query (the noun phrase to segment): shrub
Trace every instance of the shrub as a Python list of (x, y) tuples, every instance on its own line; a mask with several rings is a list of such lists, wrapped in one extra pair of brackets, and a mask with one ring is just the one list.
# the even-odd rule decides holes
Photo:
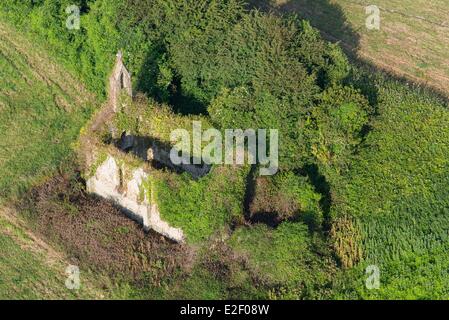
[[(257, 225), (250, 227), (243, 227), (236, 230), (228, 242), (236, 252), (247, 256), (249, 266), (264, 284), (271, 288), (270, 293), (271, 298), (278, 296), (286, 298), (285, 291), (290, 292), (290, 297), (296, 299), (309, 298), (318, 296), (330, 279), (333, 269), (332, 263), (325, 248), (316, 235), (309, 234), (308, 227), (302, 223), (284, 222), (277, 229), (273, 230), (264, 225)], [(320, 252), (323, 255), (319, 258), (316, 252)]]
[(170, 225), (181, 228), (190, 243), (198, 243), (207, 239), (216, 232), (223, 229), (234, 221), (241, 221), (243, 217), (243, 200), (244, 202), (246, 176), (249, 171), (247, 167), (237, 168), (226, 166), (217, 166), (206, 176), (195, 182), (187, 173), (181, 175), (167, 172), (159, 176), (155, 183), (156, 198), (161, 214), (162, 219), (168, 221)]
[[(447, 250), (449, 223), (447, 213), (449, 195), (446, 187), (449, 177), (447, 173), (449, 148), (446, 142), (449, 138), (447, 123), (449, 119), (447, 104), (422, 90), (408, 88), (399, 83), (379, 77), (377, 83), (379, 98), (378, 115), (372, 123), (373, 131), (369, 133), (352, 163), (351, 169), (338, 180), (338, 184), (332, 186), (334, 193), (332, 215), (336, 222), (346, 214), (355, 222), (350, 229), (343, 229), (335, 235), (334, 242), (344, 244), (342, 260), (352, 265), (358, 255), (348, 255), (347, 245), (354, 232), (359, 235), (355, 239), (355, 246), (361, 249), (362, 261), (367, 264), (375, 264), (391, 275), (383, 286), (388, 288), (384, 292), (399, 290), (392, 275), (395, 273), (404, 279), (401, 286), (411, 289), (416, 288), (416, 297), (420, 296), (417, 284), (404, 273), (406, 269), (413, 268), (407, 261), (414, 264), (419, 257), (428, 257), (428, 252), (440, 252)], [(414, 276), (433, 281), (432, 276), (421, 265)], [(398, 269), (393, 269), (395, 265), (402, 266)], [(439, 260), (443, 256), (434, 256)]]
[(300, 61), (306, 66), (310, 72), (315, 74), (321, 87), (324, 88), (342, 83), (349, 75), (350, 71), (350, 65), (347, 58), (338, 45), (323, 41), (318, 30), (313, 28), (308, 21), (303, 20), (298, 23), (301, 33), (294, 39), (295, 43), (295, 54), (300, 57)]
[(324, 91), (321, 95), (318, 103), (313, 108), (311, 115), (314, 121), (309, 122), (308, 140), (310, 144), (310, 148), (312, 153), (317, 160), (324, 172), (327, 170), (334, 170), (338, 173), (348, 166), (352, 155), (362, 139), (362, 131), (368, 123), (368, 117), (371, 108), (365, 97), (358, 91), (350, 87), (333, 86)]

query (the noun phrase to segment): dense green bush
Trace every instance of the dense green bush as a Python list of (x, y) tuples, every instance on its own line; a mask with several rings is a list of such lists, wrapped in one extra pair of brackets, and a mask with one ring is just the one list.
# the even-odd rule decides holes
[(273, 177), (274, 185), (279, 193), (292, 198), (298, 204), (299, 212), (299, 218), (309, 226), (313, 230), (318, 230), (321, 228), (323, 221), (323, 213), (319, 201), (323, 198), (321, 194), (317, 193), (315, 189), (307, 178), (293, 174), (292, 171), (288, 173), (281, 173)]
[(276, 229), (272, 230), (261, 224), (250, 227), (243, 227), (236, 230), (229, 242), (236, 252), (247, 256), (250, 269), (260, 278), (260, 282), (271, 288), (268, 297), (272, 298), (288, 299), (317, 298), (324, 294), (324, 287), (330, 283), (331, 277), (335, 270), (324, 245), (317, 234), (310, 234), (306, 224), (285, 222)]
[(408, 300), (413, 299), (427, 300), (432, 299), (449, 299), (449, 272), (447, 266), (447, 248), (439, 248), (422, 254), (410, 253), (404, 253), (400, 259), (393, 260), (378, 265), (379, 268), (380, 284), (379, 288), (370, 290), (366, 288), (366, 282), (371, 273), (365, 272), (370, 263), (364, 262), (352, 269), (340, 271), (335, 277), (332, 286), (330, 298), (343, 299), (404, 299)]
[[(114, 53), (123, 48), (127, 65), (133, 74), (136, 88), (174, 106), (176, 110), (185, 113), (206, 112), (207, 106), (212, 103), (209, 109), (215, 124), (223, 128), (280, 129), (280, 169), (296, 169), (313, 160), (308, 149), (304, 129), (312, 108), (319, 97), (321, 91), (329, 86), (340, 85), (349, 73), (349, 63), (339, 48), (322, 40), (319, 35), (308, 23), (294, 18), (284, 18), (255, 11), (247, 12), (241, 0), (178, 0), (174, 1), (158, 0), (122, 0), (113, 2), (104, 0), (87, 1), (49, 0), (37, 1), (27, 5), (10, 0), (0, 4), (6, 15), (25, 29), (41, 38), (65, 64), (80, 75), (90, 88), (101, 95), (105, 93), (105, 82), (114, 61)], [(68, 15), (65, 11), (69, 4), (81, 6), (81, 30), (68, 30), (65, 26)], [(18, 7), (27, 15), (18, 13)]]
[[(299, 168), (311, 159), (304, 129), (310, 118), (310, 113), (319, 97), (323, 87), (333, 84), (341, 84), (347, 74), (349, 67), (344, 55), (336, 47), (328, 45), (320, 39), (315, 30), (306, 22), (299, 23), (295, 20), (285, 20), (272, 15), (264, 15), (256, 12), (242, 18), (229, 36), (229, 49), (222, 54), (222, 69), (218, 73), (219, 77), (227, 77), (220, 81), (223, 89), (209, 107), (209, 112), (213, 121), (224, 128), (263, 128), (278, 129), (280, 133), (280, 165), (283, 170)], [(306, 42), (316, 44), (308, 48)], [(335, 57), (335, 63), (331, 57)]]
[(156, 198), (161, 213), (161, 217), (173, 226), (182, 228), (190, 243), (196, 243), (206, 240), (214, 233), (234, 221), (241, 221), (243, 217), (243, 202), (245, 194), (245, 180), (249, 167), (235, 168), (228, 166), (215, 166), (207, 176), (202, 178), (197, 181), (192, 179), (190, 175), (186, 173), (181, 175), (167, 172), (160, 176), (155, 182)]
[[(342, 169), (346, 169), (350, 162), (351, 156), (362, 140), (363, 130), (368, 123), (371, 108), (366, 98), (358, 91), (350, 87), (333, 86), (324, 91), (321, 96), (317, 105), (313, 107), (311, 114), (313, 120), (308, 123), (307, 131), (309, 135), (308, 140), (311, 152), (317, 160), (324, 174), (331, 170), (340, 173)], [(327, 174), (328, 179), (333, 175)]]
[[(376, 264), (391, 277), (384, 280), (385, 297), (395, 297), (393, 287), (398, 284), (392, 277), (393, 273), (404, 278), (401, 287), (411, 294), (412, 290), (421, 286), (415, 279), (421, 278), (433, 281), (440, 278), (438, 274), (430, 275), (422, 265), (417, 268), (414, 279), (406, 275), (404, 270), (413, 269), (417, 259), (430, 259), (430, 252), (440, 252), (433, 257), (437, 261), (448, 260), (446, 255), (440, 256), (441, 252), (447, 250), (449, 226), (447, 215), (449, 211), (449, 196), (447, 186), (449, 179), (448, 171), (449, 167), (449, 131), (447, 126), (449, 115), (446, 103), (419, 89), (412, 90), (395, 81), (378, 78), (377, 85), (379, 97), (379, 115), (372, 124), (373, 131), (369, 133), (352, 162), (352, 166), (348, 173), (335, 180), (338, 184), (332, 186), (334, 191), (334, 203), (332, 214), (337, 221), (344, 215), (352, 217), (353, 227), (347, 225), (342, 232), (337, 232), (335, 242), (349, 243), (345, 238), (355, 234), (347, 228), (357, 228), (357, 246), (361, 249), (363, 261), (367, 264)], [(395, 264), (401, 268), (394, 269)]]

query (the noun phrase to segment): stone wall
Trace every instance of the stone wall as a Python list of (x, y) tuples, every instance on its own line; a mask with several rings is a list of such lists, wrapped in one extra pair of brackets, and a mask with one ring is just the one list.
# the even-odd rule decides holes
[[(98, 112), (80, 138), (80, 159), (85, 171), (87, 191), (106, 199), (110, 200), (123, 209), (125, 213), (138, 222), (142, 224), (145, 230), (153, 230), (177, 242), (184, 242), (185, 238), (182, 230), (171, 226), (166, 222), (162, 220), (150, 181), (151, 177), (145, 168), (146, 166), (142, 158), (142, 167), (130, 167), (124, 159), (128, 157), (125, 153), (118, 149), (111, 150), (111, 146), (105, 145), (99, 138), (99, 133), (107, 127), (109, 131), (113, 131), (111, 120), (118, 110), (120, 98), (123, 92), (132, 97), (132, 89), (131, 76), (124, 65), (122, 59), (122, 54), (118, 52), (115, 66), (109, 80), (109, 99), (107, 104)], [(97, 163), (99, 156), (106, 150), (110, 151), (101, 163)]]
[(122, 90), (126, 91), (128, 95), (132, 97), (133, 94), (132, 89), (132, 83), (130, 74), (126, 68), (123, 63), (122, 57), (122, 53), (119, 51), (116, 57), (116, 62), (112, 73), (109, 79), (109, 103), (112, 108), (114, 112), (117, 112), (119, 98)]
[(124, 164), (119, 165), (117, 160), (113, 156), (108, 155), (106, 160), (95, 169), (95, 174), (87, 180), (86, 186), (88, 192), (93, 193), (99, 196), (112, 201), (123, 209), (129, 216), (143, 225), (146, 230), (153, 230), (177, 242), (184, 242), (184, 235), (181, 229), (172, 227), (166, 222), (162, 220), (160, 214), (157, 203), (155, 202), (150, 184), (149, 175), (141, 168), (133, 169), (128, 167)]
[(211, 166), (204, 163), (201, 165), (194, 165), (192, 160), (189, 164), (181, 164), (177, 165), (173, 164), (170, 158), (170, 152), (171, 148), (168, 146), (162, 146), (150, 138), (144, 137), (137, 137), (124, 132), (121, 137), (119, 145), (122, 150), (131, 152), (138, 157), (146, 161), (155, 161), (175, 171), (187, 172), (195, 179), (203, 177), (209, 173), (211, 169)]

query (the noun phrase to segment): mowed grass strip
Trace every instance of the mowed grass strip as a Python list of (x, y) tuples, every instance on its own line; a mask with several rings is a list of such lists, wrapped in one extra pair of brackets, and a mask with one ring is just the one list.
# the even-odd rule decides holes
[(32, 185), (55, 172), (64, 160), (72, 157), (71, 144), (77, 139), (80, 128), (92, 112), (96, 99), (89, 93), (69, 74), (50, 59), (43, 50), (37, 47), (5, 24), (0, 22), (0, 143), (0, 202), (19, 196)]
[(65, 260), (65, 257), (48, 246), (24, 227), (8, 208), (0, 208), (0, 245), (2, 249), (0, 253), (0, 299), (14, 300), (21, 299), (94, 299), (104, 298), (103, 293), (93, 287), (90, 281), (90, 276), (81, 271), (80, 276), (80, 286), (79, 290), (72, 290), (67, 288), (65, 284), (68, 275), (65, 272), (70, 263)]
[[(70, 297), (70, 291), (64, 285), (64, 280), (61, 274), (60, 270), (51, 270), (44, 262), (42, 257), (20, 247), (14, 239), (4, 234), (0, 234), (0, 245), (2, 248), (2, 254), (0, 254), (0, 299), (58, 299)], [(2, 230), (6, 226), (1, 223)]]

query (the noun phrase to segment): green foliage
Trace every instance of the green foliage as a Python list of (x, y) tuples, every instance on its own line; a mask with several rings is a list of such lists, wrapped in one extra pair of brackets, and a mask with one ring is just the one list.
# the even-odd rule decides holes
[[(47, 0), (33, 3), (29, 25), (24, 15), (22, 25), (42, 38), (68, 66), (82, 76), (85, 82), (98, 93), (104, 93), (104, 84), (110, 71), (114, 55), (120, 47), (124, 50), (127, 66), (137, 77), (135, 85), (140, 89), (162, 100), (180, 104), (183, 108), (194, 112), (205, 111), (205, 107), (218, 96), (210, 109), (213, 121), (223, 128), (267, 128), (280, 130), (282, 138), (280, 147), (281, 167), (285, 169), (298, 168), (308, 159), (303, 130), (308, 112), (313, 105), (315, 96), (320, 90), (318, 86), (324, 87), (341, 83), (348, 73), (348, 64), (342, 52), (337, 47), (322, 40), (317, 32), (308, 23), (257, 12), (247, 13), (239, 0), (220, 1), (216, 0), (146, 1), (123, 0), (114, 2), (99, 0), (89, 3), (89, 9), (82, 12), (81, 30), (65, 30), (67, 0)], [(16, 6), (7, 1), (3, 6), (7, 10)], [(87, 6), (82, 0), (72, 4)]]
[(365, 97), (358, 91), (350, 87), (333, 86), (323, 92), (318, 103), (313, 109), (311, 114), (314, 121), (308, 122), (310, 150), (324, 171), (331, 167), (338, 172), (349, 164), (350, 158), (361, 141), (362, 137), (362, 131), (368, 122), (368, 117), (371, 108)]
[(309, 22), (304, 20), (299, 22), (299, 26), (301, 33), (294, 39), (295, 41), (296, 53), (308, 70), (316, 75), (319, 83), (323, 88), (341, 83), (349, 74), (350, 70), (350, 66), (347, 58), (337, 45), (323, 41), (318, 30), (312, 27)]
[(304, 221), (310, 226), (315, 229), (319, 229), (321, 227), (323, 220), (323, 214), (319, 202), (323, 196), (316, 192), (314, 188), (310, 183), (308, 179), (304, 177), (295, 175), (292, 173), (282, 173), (274, 177), (275, 183), (280, 193), (290, 196), (292, 196), (299, 205), (301, 215)]
[[(175, 109), (184, 113), (205, 113), (208, 105), (214, 123), (222, 128), (278, 129), (280, 133), (280, 167), (285, 170), (301, 168), (304, 164), (313, 160), (306, 147), (308, 143), (304, 131), (311, 111), (321, 90), (330, 86), (341, 85), (350, 70), (347, 59), (339, 48), (322, 40), (317, 30), (293, 17), (284, 18), (255, 11), (247, 12), (241, 0), (156, 0), (146, 1), (124, 0), (117, 1), (97, 0), (88, 3), (80, 0), (71, 3), (82, 7), (81, 30), (69, 30), (64, 26), (68, 16), (65, 10), (70, 0), (46, 0), (33, 3), (27, 7), (31, 15), (21, 17), (19, 25), (40, 37), (69, 68), (78, 73), (91, 89), (100, 94), (104, 94), (105, 83), (118, 49), (123, 49), (127, 66), (135, 77), (134, 86), (159, 100), (173, 104)], [(9, 0), (0, 6), (10, 18), (18, 4)]]
[(281, 172), (271, 177), (259, 178), (256, 188), (256, 196), (253, 200), (253, 211), (276, 213), (279, 220), (299, 220), (304, 222), (313, 230), (317, 230), (321, 229), (323, 218), (323, 214), (320, 206), (320, 202), (322, 195), (316, 192), (315, 188), (311, 184), (308, 178), (302, 176), (296, 175), (292, 172)]
[(417, 299), (421, 300), (440, 299), (449, 299), (449, 293), (448, 287), (449, 283), (449, 273), (447, 267), (447, 248), (433, 250), (423, 254), (407, 253), (403, 254), (401, 260), (394, 260), (379, 265), (380, 269), (380, 284), (379, 289), (374, 289), (370, 290), (366, 288), (366, 281), (370, 274), (365, 272), (369, 263), (363, 263), (352, 269), (339, 272), (333, 281), (331, 298), (338, 299), (375, 299), (408, 300)]
[[(279, 162), (281, 171), (299, 167), (303, 164), (307, 158), (306, 148), (304, 135), (301, 129), (304, 125), (301, 119), (301, 110), (292, 108), (289, 104), (280, 100), (268, 92), (251, 92), (248, 88), (240, 87), (230, 91), (226, 89), (214, 100), (209, 108), (210, 115), (213, 122), (219, 124), (221, 128), (264, 129), (275, 129), (279, 130)], [(277, 113), (272, 111), (277, 109)]]
[[(284, 222), (277, 229), (273, 230), (264, 225), (255, 225), (251, 227), (243, 227), (236, 230), (228, 242), (236, 252), (247, 256), (250, 268), (260, 277), (262, 282), (272, 289), (270, 294), (271, 298), (287, 298), (289, 292), (290, 298), (296, 299), (317, 297), (325, 285), (329, 282), (333, 267), (325, 247), (316, 234), (310, 234), (306, 225), (301, 223)], [(322, 257), (317, 256), (315, 252), (321, 252)]]
[[(30, 2), (9, 0), (0, 2), (1, 15), (11, 21), (24, 30), (29, 32), (39, 40), (67, 67), (78, 74), (90, 89), (101, 95), (105, 94), (105, 84), (114, 62), (115, 55), (119, 49), (123, 49), (128, 66), (134, 74), (139, 74), (141, 67), (145, 64), (152, 49), (158, 51), (151, 39), (156, 38), (150, 36), (151, 31), (145, 23), (135, 25), (142, 13), (142, 3), (129, 0), (115, 1), (95, 0), (88, 3), (84, 0), (43, 0)], [(66, 8), (72, 5), (77, 5), (81, 10), (81, 17), (80, 30), (69, 30), (66, 26), (66, 22), (69, 17)], [(150, 6), (148, 11), (157, 14)], [(144, 73), (149, 76), (149, 71)]]
[[(422, 265), (416, 266), (415, 279), (424, 279), (418, 283), (405, 273), (422, 259), (430, 259), (430, 252), (440, 252), (447, 250), (449, 223), (447, 216), (449, 206), (447, 184), (449, 180), (448, 169), (448, 147), (449, 131), (447, 127), (449, 116), (447, 105), (424, 91), (417, 90), (413, 91), (396, 82), (379, 78), (377, 82), (379, 97), (379, 115), (372, 124), (373, 130), (366, 138), (352, 164), (351, 170), (340, 179), (337, 179), (339, 188), (334, 186), (335, 196), (332, 214), (336, 219), (346, 213), (356, 220), (358, 232), (361, 236), (357, 245), (361, 247), (364, 261), (368, 264), (376, 264), (388, 274), (400, 276), (403, 282), (399, 285), (392, 275), (386, 279), (384, 285), (385, 298), (397, 296), (401, 287), (407, 288), (408, 297), (421, 297), (422, 290), (428, 290), (421, 286), (426, 278), (440, 288), (442, 278), (438, 274), (432, 275)], [(433, 257), (444, 264), (444, 255)], [(335, 240), (345, 242), (344, 232)]]
[[(317, 95), (320, 91), (318, 75), (329, 77), (329, 83), (339, 83), (343, 77), (330, 70), (330, 60), (324, 57), (320, 60), (317, 56), (338, 49), (326, 45), (306, 23), (298, 26), (296, 20), (284, 20), (274, 16), (255, 12), (243, 17), (230, 34), (229, 49), (225, 51), (222, 64), (223, 70), (218, 71), (219, 77), (225, 77), (222, 87), (231, 89), (223, 89), (210, 106), (208, 110), (212, 120), (223, 128), (263, 128), (278, 129), (280, 133), (280, 167), (285, 170), (299, 168), (310, 159), (306, 146), (306, 140), (304, 129)], [(313, 35), (317, 48), (306, 48), (304, 43)]]
[(161, 213), (161, 217), (173, 226), (182, 228), (189, 242), (196, 243), (205, 240), (215, 232), (223, 228), (234, 220), (239, 221), (243, 216), (243, 203), (245, 192), (245, 178), (249, 171), (248, 167), (236, 168), (225, 166), (215, 166), (208, 175), (196, 181), (191, 178), (187, 173), (180, 175), (167, 172), (155, 182), (156, 199)]
[(4, 0), (0, 5), (3, 15), (13, 22), (18, 25), (24, 23), (24, 19), (29, 16), (33, 9), (33, 6), (40, 5), (44, 0), (36, 1), (8, 0)]
[[(18, 196), (32, 185), (49, 175), (57, 171), (61, 164), (72, 157), (71, 143), (76, 140), (81, 126), (89, 118), (94, 103), (90, 96), (80, 97), (81, 88), (72, 77), (53, 64), (38, 46), (27, 47), (27, 42), (20, 36), (11, 32), (0, 39), (0, 78), (8, 80), (1, 83), (0, 92), (0, 130), (2, 134), (2, 142), (0, 142), (0, 197), (7, 198)], [(29, 50), (26, 57), (20, 50)], [(51, 70), (46, 74), (42, 73), (47, 68)], [(47, 77), (52, 77), (51, 83)]]
[[(222, 54), (232, 48), (228, 41), (234, 26), (244, 13), (241, 2), (237, 0), (229, 0), (225, 1), (215, 0), (177, 0), (164, 3), (166, 18), (162, 27), (167, 45), (169, 63), (175, 70), (180, 83), (180, 95), (184, 96), (205, 106), (226, 84), (234, 81), (239, 78), (238, 74), (233, 74), (228, 70), (223, 74), (224, 69), (228, 69), (222, 64), (225, 57), (221, 58)], [(235, 59), (225, 64), (229, 67), (235, 63)]]

